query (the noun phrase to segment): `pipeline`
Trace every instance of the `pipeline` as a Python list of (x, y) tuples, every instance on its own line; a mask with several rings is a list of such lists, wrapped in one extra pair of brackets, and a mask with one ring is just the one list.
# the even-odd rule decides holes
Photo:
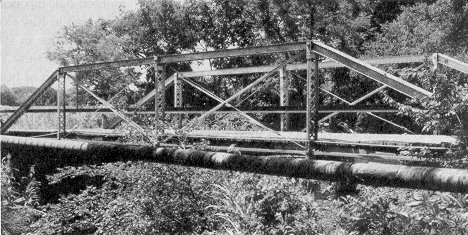
[(43, 162), (54, 164), (58, 162), (65, 164), (90, 164), (126, 161), (143, 160), (166, 164), (172, 164), (221, 170), (225, 170), (310, 179), (330, 181), (341, 181), (366, 185), (431, 190), (465, 193), (468, 193), (468, 170), (460, 169), (420, 167), (374, 163), (347, 163), (343, 162), (272, 156), (248, 156), (225, 153), (178, 149), (161, 148), (149, 146), (124, 144), (105, 142), (66, 140), (60, 140), (20, 137), (6, 136), (0, 136), (2, 153), (10, 153), (14, 157), (15, 153), (19, 155), (25, 151), (32, 153)]

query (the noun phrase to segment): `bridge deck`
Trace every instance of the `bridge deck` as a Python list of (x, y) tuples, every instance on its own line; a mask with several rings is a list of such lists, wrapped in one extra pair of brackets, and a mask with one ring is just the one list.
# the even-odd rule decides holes
[[(423, 135), (377, 134), (355, 133), (333, 133), (319, 132), (318, 137), (319, 141), (341, 142), (350, 143), (361, 143), (387, 145), (425, 145), (429, 146), (438, 145), (444, 145), (444, 146), (456, 144), (456, 139), (450, 136), (436, 135)], [(204, 130), (202, 131), (194, 131), (189, 134), (190, 137), (196, 137), (214, 139), (239, 139), (256, 141), (258, 140), (281, 141), (286, 141), (306, 142), (306, 133), (302, 132), (278, 132), (280, 135), (270, 132), (264, 131), (226, 131)]]
[[(320, 132), (318, 135), (319, 141), (330, 142), (364, 144), (414, 146), (441, 146), (448, 147), (457, 143), (457, 139), (451, 136), (437, 135), (421, 135), (399, 134), (378, 134), (356, 133), (332, 133)], [(199, 138), (223, 140), (239, 140), (249, 142), (259, 142), (263, 141), (274, 142), (288, 142), (292, 141), (299, 142), (306, 142), (306, 133), (302, 132), (277, 132), (281, 135), (266, 131), (247, 131), (201, 130), (195, 130), (187, 135), (192, 138)], [(105, 137), (118, 137), (124, 134), (112, 129), (80, 129), (72, 132), (75, 134), (84, 136)], [(10, 130), (9, 133), (13, 135), (32, 135), (37, 134), (37, 135), (54, 132), (51, 130)]]

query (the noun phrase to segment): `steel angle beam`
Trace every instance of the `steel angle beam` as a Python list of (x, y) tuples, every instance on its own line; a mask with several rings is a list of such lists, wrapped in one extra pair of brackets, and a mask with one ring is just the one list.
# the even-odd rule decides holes
[[(266, 130), (270, 131), (279, 136), (284, 137), (279, 132), (272, 129), (266, 126), (254, 118), (250, 116), (246, 113), (232, 105), (226, 102), (226, 106), (233, 109), (239, 114), (245, 118), (250, 122)], [(204, 93), (214, 99), (221, 103), (221, 102), (225, 101), (221, 98), (217, 96), (208, 90), (196, 84), (189, 80), (184, 78), (180, 78), (181, 80), (185, 82)], [(298, 143), (294, 141), (292, 141), (292, 142), (300, 147), (305, 148), (305, 147)]]
[(213, 51), (194, 53), (186, 54), (168, 55), (164, 55), (158, 56), (160, 59), (160, 63), (169, 63), (185, 61), (201, 60), (210, 59), (221, 58), (234, 57), (254, 55), (276, 53), (305, 50), (306, 42), (296, 42), (294, 43), (288, 43), (272, 45), (251, 47), (231, 49)]
[[(204, 52), (185, 54), (161, 55), (157, 55), (158, 59), (157, 63), (160, 64), (177, 62), (209, 59), (231, 57), (254, 55), (285, 52), (301, 50), (305, 49), (305, 42), (297, 42), (295, 43), (289, 43), (265, 46), (232, 49)], [(95, 70), (107, 68), (114, 68), (145, 65), (148, 64), (155, 64), (156, 62), (152, 56), (148, 58), (142, 58), (109, 62), (105, 62), (62, 67), (58, 70), (61, 72), (73, 72), (91, 70)]]
[(125, 115), (125, 114), (118, 110), (111, 104), (107, 101), (101, 98), (93, 92), (81, 84), (77, 79), (72, 76), (69, 75), (70, 78), (84, 90), (92, 96), (108, 109), (109, 109), (116, 115), (127, 122), (127, 123), (140, 133), (151, 142), (153, 142), (152, 139), (147, 136), (146, 131), (132, 120), (126, 116)]
[(338, 50), (316, 41), (313, 41), (313, 51), (338, 62), (343, 64), (347, 67), (370, 78), (404, 94), (412, 98), (424, 99), (431, 96), (432, 93), (421, 88), (415, 85), (405, 81), (397, 77), (360, 60), (346, 54)]
[(437, 64), (441, 64), (464, 73), (468, 74), (468, 64), (455, 59), (446, 55), (435, 53), (433, 56), (433, 62), (435, 63), (435, 67), (437, 67)]
[(185, 127), (183, 128), (188, 128), (215, 112), (226, 104), (230, 102), (251, 89), (258, 84), (264, 80), (270, 77), (280, 70), (283, 67), (290, 62), (294, 60), (299, 57), (300, 54), (294, 56), (289, 59), (282, 62), (277, 65), (274, 69), (263, 75), (259, 78), (248, 85), (230, 97), (223, 101), (215, 107), (203, 114), (199, 117), (193, 121), (191, 122)]
[[(150, 92), (138, 101), (133, 105), (129, 106), (132, 108), (138, 108), (140, 107), (147, 102), (152, 99), (153, 99), (157, 91), (153, 90)], [(166, 79), (165, 82), (165, 87), (167, 87), (170, 85), (174, 82), (175, 74), (173, 74), (173, 75)]]
[(107, 62), (103, 62), (87, 64), (70, 66), (67, 66), (59, 68), (60, 73), (71, 72), (75, 72), (93, 70), (97, 70), (109, 68), (117, 68), (134, 66), (138, 66), (150, 64), (154, 64), (155, 62), (153, 57), (149, 57), (147, 58), (143, 58), (124, 60)]
[[(224, 69), (208, 70), (198, 71), (178, 72), (183, 76), (187, 78), (196, 77), (211, 76), (234, 75), (244, 74), (265, 73), (274, 69), (274, 66), (257, 66), (255, 67), (245, 67)], [(374, 65), (387, 64), (398, 64), (415, 63), (419, 63), (424, 62), (425, 58), (424, 56), (414, 55), (407, 55), (403, 56), (391, 56), (375, 58), (365, 58), (361, 60)], [(340, 63), (333, 61), (324, 61), (319, 63), (319, 68), (321, 69), (343, 67), (347, 67)], [(297, 64), (289, 64), (284, 67), (285, 71), (307, 70), (307, 63), (299, 63)]]
[[(352, 113), (361, 112), (393, 113), (398, 112), (398, 109), (390, 109), (386, 106), (372, 105), (353, 106), (335, 105), (337, 106), (325, 107), (321, 107), (319, 113), (342, 112)], [(235, 106), (244, 112), (253, 113), (305, 113), (305, 106), (254, 106), (256, 107), (248, 106)], [(107, 113), (113, 112), (111, 109), (103, 107), (94, 107), (76, 108), (72, 106), (66, 106), (67, 113), (88, 113), (92, 112)], [(208, 111), (207, 107), (167, 107), (166, 112), (170, 114), (181, 113), (185, 112), (190, 113), (200, 113)], [(47, 113), (56, 112), (57, 108), (53, 106), (32, 106), (26, 113)], [(138, 114), (154, 113), (154, 110), (139, 110)], [(218, 109), (221, 112), (226, 112), (235, 111), (227, 107)], [(17, 110), (0, 110), (0, 113), (12, 113)], [(130, 108), (126, 114), (130, 114), (135, 113), (136, 109)]]
[[(340, 97), (339, 96), (327, 91), (326, 92), (335, 97), (341, 100), (351, 106), (354, 106), (366, 99), (380, 91), (387, 87), (388, 86), (384, 85), (376, 89), (359, 98), (352, 102), (349, 102)], [(323, 118), (318, 121), (321, 122), (322, 122), (330, 118), (339, 114), (341, 112), (335, 112), (331, 114), (330, 114)]]
[(20, 106), (2, 125), (1, 128), (1, 133), (3, 134), (24, 114), (41, 95), (57, 80), (58, 72), (59, 71), (54, 71), (44, 83)]

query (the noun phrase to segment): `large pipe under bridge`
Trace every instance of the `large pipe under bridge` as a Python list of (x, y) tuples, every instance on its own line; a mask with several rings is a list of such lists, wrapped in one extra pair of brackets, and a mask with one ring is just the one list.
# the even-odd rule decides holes
[(308, 179), (354, 183), (366, 185), (444, 191), (464, 193), (468, 193), (468, 170), (458, 169), (422, 167), (415, 167), (374, 163), (349, 163), (333, 161), (315, 160), (304, 158), (265, 156), (256, 157), (226, 153), (164, 148), (140, 145), (135, 145), (106, 142), (63, 140), (6, 136), (1, 136), (1, 149), (3, 154), (11, 153), (12, 158), (19, 157), (25, 157), (26, 153), (33, 153), (36, 162), (42, 162), (50, 166), (54, 166), (107, 163), (121, 161), (143, 160), (166, 164), (171, 164), (220, 170), (227, 170)]

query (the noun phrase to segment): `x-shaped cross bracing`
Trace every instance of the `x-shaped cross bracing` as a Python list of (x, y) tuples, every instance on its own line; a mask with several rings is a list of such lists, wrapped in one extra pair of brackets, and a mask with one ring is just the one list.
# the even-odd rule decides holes
[[(252, 123), (262, 128), (272, 132), (279, 136), (283, 137), (280, 132), (274, 130), (266, 126), (257, 120), (246, 113), (237, 108), (233, 105), (227, 102), (224, 104), (228, 107), (232, 108), (236, 111), (242, 116)], [(221, 103), (225, 102), (226, 101), (217, 96), (208, 90), (199, 85), (192, 81), (183, 77), (178, 78), (180, 79), (207, 95)], [(299, 146), (303, 148), (305, 148), (304, 146), (296, 142), (292, 142)]]
[(136, 130), (145, 137), (149, 141), (154, 143), (152, 144), (157, 144), (151, 139), (153, 138), (149, 138), (144, 128), (143, 128), (136, 123), (125, 115), (125, 114), (121, 112), (116, 108), (109, 102), (101, 98), (96, 94), (89, 89), (82, 85), (80, 81), (74, 77), (68, 74), (65, 74), (69, 77), (80, 87), (92, 96), (97, 100), (103, 105), (110, 110), (119, 117), (127, 122), (130, 126)]
[[(343, 98), (325, 89), (321, 88), (319, 89), (322, 91), (340, 100), (348, 105), (352, 106), (356, 105), (361, 102), (375, 94), (388, 87), (387, 85), (383, 85), (379, 87), (359, 98), (354, 101), (350, 102)], [(376, 118), (386, 122), (399, 128), (405, 131), (410, 133), (415, 134), (415, 133), (404, 127), (388, 120), (377, 115), (371, 112), (365, 112), (368, 114)], [(334, 112), (324, 117), (319, 120), (319, 124), (339, 114), (341, 112)], [(299, 78), (303, 80), (305, 80), (306, 79), (296, 73), (291, 73), (294, 75)]]

